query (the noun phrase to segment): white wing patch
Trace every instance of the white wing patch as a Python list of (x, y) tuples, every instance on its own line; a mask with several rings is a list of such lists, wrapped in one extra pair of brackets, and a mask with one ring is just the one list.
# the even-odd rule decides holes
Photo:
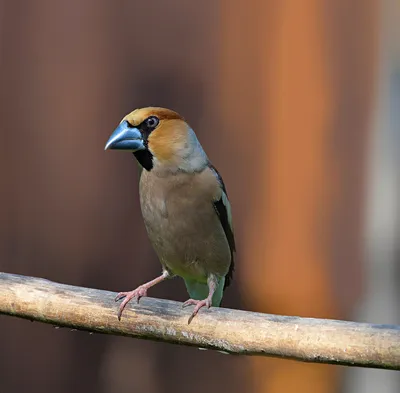
[(234, 232), (233, 230), (233, 226), (231, 209), (231, 205), (225, 192), (223, 190), (222, 193), (222, 201), (227, 211), (228, 222), (231, 228), (232, 232)]

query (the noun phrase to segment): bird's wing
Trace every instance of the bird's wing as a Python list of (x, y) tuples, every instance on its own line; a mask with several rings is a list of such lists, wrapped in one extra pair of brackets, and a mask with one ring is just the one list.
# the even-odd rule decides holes
[(234, 255), (236, 251), (234, 233), (232, 220), (231, 207), (223, 180), (221, 176), (215, 167), (210, 164), (210, 169), (214, 174), (222, 190), (221, 197), (217, 200), (213, 201), (214, 208), (219, 218), (227, 239), (230, 248), (231, 254), (231, 261), (230, 265), (229, 270), (225, 278), (225, 283), (224, 288), (228, 287), (233, 277), (234, 265)]

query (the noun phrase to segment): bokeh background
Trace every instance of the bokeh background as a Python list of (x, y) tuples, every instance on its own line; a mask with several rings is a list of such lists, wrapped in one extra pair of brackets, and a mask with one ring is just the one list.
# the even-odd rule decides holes
[[(136, 107), (152, 105), (171, 107), (186, 117), (226, 182), (233, 209), (238, 252), (235, 281), (226, 293), (225, 306), (280, 314), (335, 318), (382, 323), (400, 323), (399, 205), (400, 73), (400, 3), (395, 0), (292, 0), (114, 1), (101, 0), (31, 1), (0, 0), (0, 271), (43, 277), (65, 283), (118, 291), (131, 289), (156, 275), (161, 269), (148, 241), (140, 214), (137, 192), (138, 171), (131, 155), (103, 151), (106, 140), (123, 116)], [(305, 364), (292, 361), (227, 356), (214, 352), (125, 338), (93, 335), (0, 316), (0, 393), (29, 392), (120, 392), (244, 392), (399, 393), (400, 375), (394, 372)], [(152, 288), (150, 296), (185, 301), (186, 294), (182, 280), (172, 280)]]

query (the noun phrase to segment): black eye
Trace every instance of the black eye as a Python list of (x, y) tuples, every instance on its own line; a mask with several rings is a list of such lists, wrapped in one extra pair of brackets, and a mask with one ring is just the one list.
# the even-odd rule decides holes
[(145, 123), (148, 128), (154, 129), (158, 124), (159, 123), (159, 119), (153, 115), (145, 120)]

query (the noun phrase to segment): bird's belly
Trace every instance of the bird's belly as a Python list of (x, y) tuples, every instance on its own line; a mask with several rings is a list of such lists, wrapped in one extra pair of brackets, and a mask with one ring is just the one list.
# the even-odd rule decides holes
[(166, 266), (172, 273), (185, 278), (206, 282), (208, 274), (212, 273), (221, 277), (228, 273), (231, 257), (229, 245), (218, 217), (211, 203), (201, 206), (183, 202), (178, 209), (163, 202), (148, 199), (142, 207), (142, 211), (146, 228), (151, 242), (162, 264)]

